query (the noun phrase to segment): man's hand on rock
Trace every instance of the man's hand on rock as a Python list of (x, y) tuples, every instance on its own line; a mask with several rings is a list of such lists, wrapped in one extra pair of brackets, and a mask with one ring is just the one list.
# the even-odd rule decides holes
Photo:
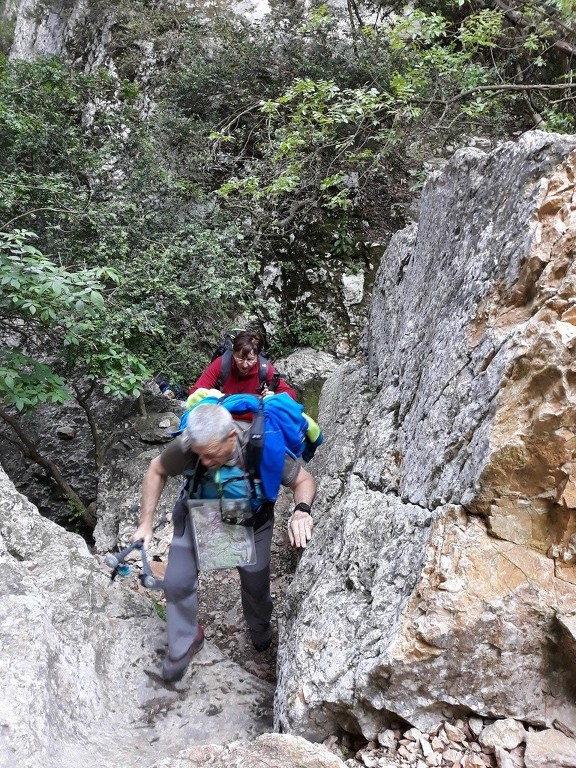
[(288, 532), (291, 545), (296, 547), (305, 548), (310, 540), (312, 535), (313, 525), (313, 520), (310, 514), (302, 510), (295, 510), (288, 522)]

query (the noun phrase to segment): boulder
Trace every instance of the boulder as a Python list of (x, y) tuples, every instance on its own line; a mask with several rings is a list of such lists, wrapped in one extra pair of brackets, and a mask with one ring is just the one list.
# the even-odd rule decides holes
[[(97, 522), (94, 532), (95, 550), (100, 553), (105, 553), (127, 544), (138, 523), (141, 487), (143, 478), (151, 460), (159, 455), (161, 448), (153, 448), (126, 458), (113, 460), (106, 464), (100, 471), (97, 501)], [(168, 478), (164, 492), (159, 501), (154, 522), (158, 527), (159, 533), (150, 552), (152, 556), (163, 554), (166, 550), (172, 535), (172, 526), (163, 526), (164, 522), (170, 520), (173, 506), (178, 494), (180, 482), (179, 478)]]
[(576, 384), (573, 359), (576, 340), (576, 267), (574, 262), (576, 137), (530, 132), (488, 154), (472, 149), (458, 151), (444, 169), (430, 178), (422, 194), (419, 224), (396, 234), (382, 259), (374, 290), (367, 336), (368, 361), (347, 362), (326, 382), (320, 402), (320, 422), (327, 440), (309, 465), (320, 480), (313, 541), (305, 551), (289, 593), (287, 622), (280, 644), (275, 727), (319, 741), (340, 728), (373, 739), (398, 717), (425, 731), (460, 715), (513, 719), (543, 728), (556, 719), (575, 729), (576, 709), (570, 682), (575, 672), (571, 635), (576, 597), (576, 476), (573, 457), (576, 440)]
[(83, 539), (46, 520), (16, 489), (0, 467), (0, 664), (3, 671), (0, 710), (0, 765), (24, 768), (54, 768), (79, 764), (86, 768), (108, 765), (142, 768), (195, 744), (224, 744), (239, 740), (248, 741), (271, 729), (272, 686), (241, 669), (207, 642), (180, 683), (166, 686), (158, 675), (165, 649), (164, 626), (150, 598), (129, 588), (119, 579), (111, 583), (110, 572), (89, 551)]
[(299, 737), (289, 735), (265, 734), (250, 742), (235, 742), (225, 746), (210, 745), (192, 747), (180, 753), (177, 757), (160, 760), (149, 768), (252, 768), (261, 765), (271, 768), (303, 768), (345, 768), (345, 763), (323, 746), (311, 743)]
[(311, 384), (319, 380), (324, 381), (331, 375), (340, 363), (336, 357), (326, 352), (318, 351), (308, 347), (301, 347), (287, 357), (274, 362), (274, 366), (284, 375), (289, 382), (302, 390)]
[(548, 729), (543, 731), (529, 733), (527, 737), (525, 758), (525, 768), (576, 768), (576, 739), (567, 736), (557, 730)]
[(526, 732), (522, 724), (512, 719), (508, 718), (507, 719), (499, 720), (483, 729), (479, 737), (479, 743), (487, 750), (494, 750), (498, 747), (510, 751), (526, 741)]

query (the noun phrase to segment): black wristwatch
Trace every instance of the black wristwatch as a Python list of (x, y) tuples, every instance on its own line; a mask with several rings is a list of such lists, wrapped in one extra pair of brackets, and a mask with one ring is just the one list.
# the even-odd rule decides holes
[(311, 515), (311, 507), (308, 503), (300, 502), (295, 506), (294, 511), (295, 512), (300, 510), (305, 512)]

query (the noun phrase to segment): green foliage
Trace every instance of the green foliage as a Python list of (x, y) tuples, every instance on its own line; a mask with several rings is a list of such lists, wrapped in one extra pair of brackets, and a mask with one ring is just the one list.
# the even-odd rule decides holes
[[(109, 284), (112, 273), (121, 278), (108, 292), (107, 313), (100, 332), (108, 345), (88, 358), (75, 352), (77, 362), (84, 367), (102, 366), (107, 372), (107, 390), (116, 391), (120, 386), (135, 392), (141, 385), (133, 378), (122, 383), (122, 362), (125, 352), (132, 355), (128, 366), (137, 368), (138, 358), (148, 371), (171, 371), (177, 366), (182, 377), (190, 376), (201, 367), (199, 339), (205, 334), (208, 323), (223, 325), (250, 294), (255, 270), (252, 257), (241, 254), (242, 242), (237, 228), (222, 220), (199, 186), (190, 181), (189, 168), (171, 148), (174, 115), (159, 109), (157, 121), (143, 124), (134, 106), (140, 90), (136, 83), (112, 81), (105, 72), (88, 76), (67, 68), (53, 58), (32, 62), (1, 63), (0, 72), (0, 139), (7, 151), (0, 157), (0, 214), (7, 230), (15, 223), (31, 222), (36, 233), (38, 249), (56, 254), (62, 267), (84, 264), (110, 271), (102, 276)], [(202, 211), (198, 217), (189, 213), (196, 205)], [(29, 313), (35, 312), (34, 302), (28, 303)], [(42, 311), (53, 312), (48, 305)]]
[[(343, 88), (340, 72), (332, 78), (297, 78), (277, 96), (260, 102), (260, 111), (267, 121), (250, 130), (254, 151), (247, 172), (237, 174), (220, 186), (220, 195), (258, 205), (260, 218), (279, 231), (317, 215), (319, 210), (353, 213), (366, 203), (361, 191), (383, 176), (393, 158), (410, 146), (410, 158), (405, 170), (417, 174), (423, 153), (476, 132), (498, 133), (516, 128), (523, 118), (523, 105), (529, 102), (531, 118), (540, 111), (539, 127), (570, 129), (575, 107), (569, 91), (558, 90), (556, 96), (571, 98), (549, 99), (550, 91), (537, 91), (540, 79), (536, 68), (550, 60), (551, 43), (569, 19), (554, 18), (541, 6), (518, 5), (522, 23), (516, 26), (502, 9), (448, 2), (445, 7), (407, 6), (399, 13), (389, 13), (380, 24), (360, 26), (353, 37), (339, 45), (339, 52), (349, 44), (350, 65), (343, 69), (347, 78), (353, 69), (356, 79), (364, 84)], [(245, 128), (232, 120), (227, 130), (211, 134), (220, 154), (240, 145)], [(324, 5), (314, 10), (302, 28), (312, 35), (327, 27), (328, 11)], [(539, 54), (534, 62), (526, 63), (527, 51)], [(532, 91), (513, 90), (519, 81), (525, 89), (527, 82)], [(557, 5), (559, 12), (567, 13), (565, 7)]]
[[(559, 62), (554, 46), (560, 32), (569, 40), (573, 0), (557, 0), (545, 6), (516, 2), (512, 10), (522, 18), (522, 25), (497, 6), (458, 0), (397, 6), (369, 24), (362, 20), (363, 6), (350, 5), (351, 16), (339, 16), (325, 4), (273, 15), (256, 26), (231, 13), (205, 20), (176, 5), (170, 8), (142, 0), (117, 2), (114, 63), (118, 78), (100, 70), (89, 75), (51, 59), (0, 64), (0, 218), (6, 231), (22, 225), (38, 233), (37, 246), (74, 274), (78, 267), (111, 269), (121, 280), (105, 279), (107, 293), (101, 329), (109, 350), (79, 360), (85, 368), (97, 362), (109, 371), (113, 390), (124, 350), (150, 369), (167, 371), (186, 381), (201, 368), (211, 335), (239, 311), (254, 309), (260, 259), (286, 252), (291, 242), (312, 242), (337, 231), (329, 252), (346, 262), (360, 259), (361, 222), (390, 206), (390, 196), (424, 180), (426, 157), (479, 132), (503, 136), (528, 127), (535, 114), (549, 130), (572, 130), (574, 109), (570, 91), (515, 91), (504, 86), (571, 83), (571, 61)], [(142, 43), (152, 38), (158, 62), (141, 77)], [(143, 90), (155, 102), (155, 110), (142, 121)], [(96, 22), (103, 3), (91, 4), (86, 24)], [(19, 308), (30, 315), (39, 310), (32, 296)], [(73, 55), (81, 61), (86, 52), (80, 39)]]
[(0, 19), (0, 54), (4, 55), (8, 54), (14, 38), (15, 24), (15, 18), (4, 17)]
[(155, 611), (157, 615), (162, 621), (166, 621), (166, 608), (165, 604), (156, 598), (151, 596), (151, 601), (153, 605)]
[(356, 250), (356, 243), (354, 242), (354, 238), (348, 227), (346, 219), (343, 219), (340, 223), (337, 229), (333, 234), (333, 240), (331, 248), (331, 252), (344, 261), (352, 257)]
[(66, 503), (67, 508), (69, 509), (68, 516), (69, 522), (73, 525), (77, 525), (81, 523), (86, 520), (86, 510), (82, 504), (75, 499), (69, 498)]
[[(260, 112), (266, 116), (266, 126), (260, 133), (261, 142), (255, 150), (265, 159), (259, 165), (262, 173), (228, 181), (220, 187), (219, 193), (225, 197), (235, 193), (262, 205), (265, 212), (272, 206), (276, 212), (275, 222), (288, 215), (292, 198), (297, 197), (310, 207), (319, 205), (327, 210), (349, 210), (355, 194), (354, 184), (350, 183), (350, 171), (358, 172), (373, 162), (373, 153), (365, 144), (373, 139), (372, 133), (386, 104), (374, 88), (341, 89), (334, 81), (313, 81), (307, 78), (297, 80), (277, 99), (260, 102)], [(317, 178), (316, 185), (310, 186), (311, 174)]]
[(19, 411), (26, 411), (42, 403), (60, 404), (72, 396), (64, 379), (56, 373), (51, 367), (15, 350), (2, 349), (0, 353), (0, 400), (12, 405)]
[(482, 9), (480, 11), (464, 19), (459, 31), (458, 30), (457, 38), (464, 49), (477, 51), (483, 48), (495, 48), (502, 37), (504, 22), (504, 16), (502, 10)]
[(288, 354), (297, 346), (308, 346), (318, 350), (324, 349), (327, 343), (326, 324), (322, 319), (303, 310), (295, 310), (292, 314), (287, 316), (274, 338), (272, 350), (275, 357), (282, 357)]
[(106, 391), (115, 394), (139, 395), (141, 381), (151, 374), (141, 361), (127, 350), (108, 321), (109, 316), (104, 297), (108, 283), (113, 285), (119, 278), (112, 269), (99, 267), (71, 270), (55, 264), (28, 242), (35, 236), (26, 230), (0, 234), (0, 325), (11, 330), (14, 342), (3, 346), (0, 356), (0, 401), (21, 411), (28, 410), (42, 403), (61, 403), (72, 396), (74, 382), (81, 379), (93, 384), (103, 383)]
[(568, 134), (573, 133), (576, 129), (576, 119), (573, 115), (560, 113), (553, 107), (549, 107), (542, 110), (542, 115), (544, 122), (544, 127), (551, 132), (568, 133)]
[[(62, 316), (64, 326), (73, 329), (74, 325), (71, 319), (77, 313), (93, 319), (104, 306), (101, 290), (102, 280), (118, 281), (117, 275), (110, 269), (96, 268), (79, 272), (71, 272), (49, 260), (37, 248), (25, 242), (35, 237), (34, 233), (17, 230), (12, 233), (0, 233), (0, 285), (3, 313), (14, 314), (27, 320), (37, 319), (41, 327), (46, 327), (55, 322)], [(73, 330), (64, 337), (64, 344), (77, 344), (79, 339)]]

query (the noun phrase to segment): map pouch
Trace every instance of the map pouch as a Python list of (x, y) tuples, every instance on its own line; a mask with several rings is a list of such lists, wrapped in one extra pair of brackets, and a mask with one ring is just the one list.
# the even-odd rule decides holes
[(251, 515), (249, 499), (230, 499), (196, 500), (192, 499), (187, 501), (191, 516), (194, 544), (198, 568), (203, 571), (232, 568), (256, 564), (256, 553), (253, 528), (244, 522), (244, 516)]

